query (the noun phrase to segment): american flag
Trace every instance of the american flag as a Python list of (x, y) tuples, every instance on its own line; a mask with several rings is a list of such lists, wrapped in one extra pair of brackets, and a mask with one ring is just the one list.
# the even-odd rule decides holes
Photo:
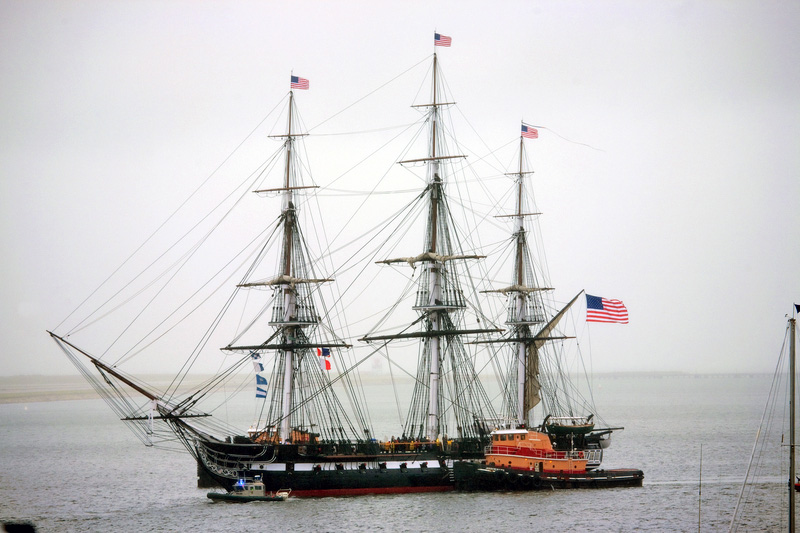
[(435, 33), (435, 46), (441, 46), (450, 47), (451, 45), (451, 37), (442, 35), (438, 33)]
[(586, 293), (587, 307), (586, 322), (621, 323), (628, 324), (628, 311), (622, 301), (618, 300), (612, 300), (587, 294)]
[(298, 89), (309, 90), (309, 80), (307, 79), (295, 76), (291, 76), (290, 88), (294, 89)]
[(538, 131), (537, 129), (523, 124), (521, 127), (521, 133), (522, 137), (533, 139), (538, 139)]

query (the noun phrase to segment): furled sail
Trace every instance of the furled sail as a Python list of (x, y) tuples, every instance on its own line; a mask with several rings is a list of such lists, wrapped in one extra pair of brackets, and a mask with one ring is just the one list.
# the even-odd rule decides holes
[(540, 393), (539, 368), (539, 350), (544, 344), (550, 340), (560, 339), (564, 337), (550, 337), (550, 335), (562, 318), (583, 292), (581, 291), (539, 331), (527, 348), (527, 359), (525, 379), (525, 388), (523, 408), (526, 414), (541, 401)]
[(532, 343), (527, 348), (527, 360), (525, 380), (524, 399), (524, 412), (527, 413), (541, 402), (540, 392), (541, 388), (539, 377), (539, 362), (536, 344)]

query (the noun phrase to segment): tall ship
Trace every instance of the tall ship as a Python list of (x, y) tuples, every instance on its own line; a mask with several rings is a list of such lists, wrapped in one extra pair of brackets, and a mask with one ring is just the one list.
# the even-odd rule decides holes
[[(438, 56), (432, 56), (430, 100), (414, 106), (422, 112), (424, 151), (395, 161), (416, 174), (423, 186), (400, 220), (409, 221), (417, 214), (422, 235), (380, 248), (372, 268), (408, 269), (406, 290), (381, 285), (381, 294), (414, 295), (403, 322), (388, 319), (399, 305), (395, 304), (366, 334), (354, 335), (341, 322), (348, 309), (334, 290), (339, 265), (330, 265), (322, 226), (307, 229), (316, 184), (306, 181), (309, 165), (302, 157), (304, 133), (293, 91), (308, 89), (308, 80), (292, 75), (286, 107), (284, 133), (275, 136), (282, 146), (244, 186), (261, 196), (280, 199), (280, 207), (272, 224), (255, 235), (246, 253), (242, 251), (212, 275), (231, 291), (219, 300), (221, 310), (206, 316), (198, 310), (212, 300), (198, 295), (211, 281), (183, 288), (191, 296), (150, 326), (140, 323), (159, 299), (175, 298), (167, 284), (201, 255), (196, 251), (222, 224), (215, 223), (146, 284), (136, 275), (97, 309), (65, 332), (48, 333), (107, 403), (147, 446), (182, 447), (195, 458), (201, 478), (228, 491), (257, 479), (267, 493), (288, 489), (296, 497), (447, 491), (455, 489), (457, 464), (484, 464), (498, 430), (527, 429), (532, 408), (541, 401), (548, 407), (541, 429), (555, 451), (578, 451), (589, 469), (600, 466), (603, 440), (613, 428), (595, 427), (590, 413), (577, 414), (559, 395), (558, 386), (545, 386), (546, 374), (539, 371), (543, 346), (558, 336), (555, 327), (567, 308), (548, 318), (540, 296), (546, 289), (530, 277), (532, 270), (525, 243), (522, 162), (519, 172), (517, 255), (512, 286), (494, 291), (508, 296), (507, 329), (497, 325), (481, 308), (473, 265), (485, 260), (478, 249), (462, 240), (463, 221), (455, 219), (448, 195), (448, 179), (453, 165), (466, 156), (449, 152), (447, 110), (453, 103), (444, 92)], [(358, 366), (377, 353), (385, 354), (397, 344), (417, 352), (413, 389), (398, 436), (380, 439), (373, 429)], [(159, 388), (123, 370), (124, 364), (178, 330), (188, 327), (202, 316), (211, 324), (190, 344), (165, 344), (159, 355), (165, 363), (168, 354), (186, 353), (175, 377)], [(143, 302), (119, 334), (106, 332), (103, 348), (93, 350), (73, 339), (88, 326), (100, 321), (155, 287), (155, 296)], [(497, 410), (476, 365), (476, 350), (488, 348), (492, 358), (499, 357), (498, 346), (512, 346), (511, 366), (501, 375), (503, 406)], [(213, 415), (233, 408), (232, 396), (255, 384), (256, 398), (247, 403), (255, 411), (249, 429), (224, 423)], [(216, 375), (190, 387), (191, 370), (201, 356), (219, 348), (223, 354)], [(120, 338), (143, 331), (141, 339), (122, 349)], [(370, 353), (360, 360), (352, 356), (355, 343)], [(240, 266), (238, 282), (231, 281), (234, 263)], [(389, 233), (406, 235), (397, 226)]]

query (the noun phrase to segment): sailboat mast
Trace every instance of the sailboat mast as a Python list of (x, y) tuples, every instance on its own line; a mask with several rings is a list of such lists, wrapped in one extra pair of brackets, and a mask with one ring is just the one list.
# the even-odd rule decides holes
[[(437, 158), (436, 147), (438, 110), (437, 97), (437, 57), (434, 52), (433, 65), (433, 100), (431, 112), (431, 128), (430, 159), (431, 188), (430, 243), (428, 252), (437, 253), (436, 243), (437, 239), (439, 184), (440, 186), (439, 167)], [(430, 338), (430, 382), (427, 433), (428, 440), (434, 440), (438, 433), (439, 424), (440, 350), (440, 339), (437, 335)], [(435, 307), (440, 297), (439, 267), (435, 261), (430, 261), (427, 266), (429, 270), (429, 306)], [(430, 316), (431, 328), (434, 332), (439, 330), (439, 312), (434, 309)]]
[[(293, 105), (293, 92), (290, 91), (288, 123), (286, 144), (286, 159), (283, 198), (284, 238), (284, 250), (283, 275), (292, 277), (292, 261), (291, 263), (294, 219), (294, 208), (292, 200), (292, 191), (290, 182), (293, 141), (292, 133)], [(285, 442), (289, 439), (290, 419), (292, 400), (292, 389), (294, 358), (292, 348), (283, 350), (284, 361), (282, 415), (280, 433), (281, 440)], [(296, 297), (295, 288), (287, 283), (283, 291), (284, 303), (284, 313), (283, 320), (287, 323), (291, 322), (295, 313)], [(286, 333), (288, 337), (293, 337), (294, 327), (288, 327)]]
[(794, 316), (789, 320), (790, 328), (790, 436), (789, 459), (789, 529), (790, 533), (795, 532), (795, 517), (796, 513), (794, 484), (796, 480), (795, 465), (795, 428), (796, 380), (795, 376), (796, 370), (796, 348), (795, 344), (796, 332), (796, 320)]

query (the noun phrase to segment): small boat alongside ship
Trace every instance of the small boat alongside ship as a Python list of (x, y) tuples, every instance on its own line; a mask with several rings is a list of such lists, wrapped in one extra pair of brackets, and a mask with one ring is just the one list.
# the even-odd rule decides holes
[(239, 503), (262, 501), (274, 502), (288, 500), (292, 489), (283, 489), (273, 492), (266, 491), (265, 486), (260, 476), (256, 476), (253, 480), (239, 480), (234, 486), (232, 491), (224, 493), (216, 492), (208, 492), (207, 497), (213, 501), (219, 501)]

